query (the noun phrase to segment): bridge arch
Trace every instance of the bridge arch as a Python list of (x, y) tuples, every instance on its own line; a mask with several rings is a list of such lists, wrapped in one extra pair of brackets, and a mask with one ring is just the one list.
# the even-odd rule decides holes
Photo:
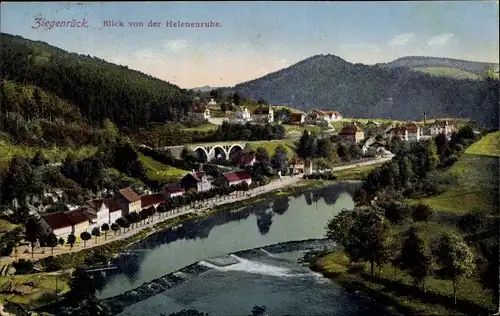
[(203, 147), (197, 147), (193, 149), (193, 150), (196, 156), (198, 162), (207, 162), (209, 159), (209, 152)]
[(244, 148), (245, 147), (240, 144), (234, 144), (230, 146), (227, 152), (228, 152), (228, 157), (229, 159), (233, 159), (234, 155), (239, 152), (242, 151), (243, 151)]
[(228, 158), (228, 154), (223, 146), (215, 145), (217, 146), (213, 146), (210, 151), (208, 156), (211, 161), (211, 159), (222, 160), (227, 160)]

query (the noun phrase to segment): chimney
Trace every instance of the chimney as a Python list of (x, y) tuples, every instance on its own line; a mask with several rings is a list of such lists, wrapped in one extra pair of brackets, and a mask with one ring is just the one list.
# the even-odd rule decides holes
[(423, 122), (425, 126), (426, 124), (426, 114), (424, 111), (424, 117)]

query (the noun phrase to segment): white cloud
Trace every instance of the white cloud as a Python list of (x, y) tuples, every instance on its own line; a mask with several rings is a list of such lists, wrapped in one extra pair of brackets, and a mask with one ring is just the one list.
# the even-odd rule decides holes
[(427, 40), (427, 44), (430, 46), (444, 45), (450, 42), (455, 39), (455, 38), (454, 34), (450, 33), (444, 33), (430, 38)]
[(412, 32), (408, 32), (406, 33), (400, 34), (396, 36), (389, 41), (389, 46), (403, 46), (408, 44), (414, 41), (416, 37), (416, 35)]
[(173, 52), (181, 52), (187, 50), (188, 46), (189, 46), (187, 41), (185, 40), (168, 40), (165, 46)]

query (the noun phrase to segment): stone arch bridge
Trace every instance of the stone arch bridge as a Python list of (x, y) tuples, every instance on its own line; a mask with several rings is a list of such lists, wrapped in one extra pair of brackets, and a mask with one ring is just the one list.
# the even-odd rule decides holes
[(210, 161), (214, 159), (229, 160), (237, 153), (240, 151), (242, 151), (249, 142), (234, 141), (236, 142), (215, 142), (211, 143), (189, 144), (178, 146), (173, 146), (159, 147), (155, 149), (162, 151), (169, 150), (175, 158), (179, 159), (181, 155), (183, 148), (186, 147), (194, 152), (197, 157), (199, 161), (204, 161), (202, 162)]

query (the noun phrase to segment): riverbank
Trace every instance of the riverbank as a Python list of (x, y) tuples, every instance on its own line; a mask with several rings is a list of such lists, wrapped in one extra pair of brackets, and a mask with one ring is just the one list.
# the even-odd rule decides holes
[(411, 278), (403, 272), (388, 265), (383, 265), (379, 275), (377, 271), (373, 277), (368, 273), (369, 269), (368, 264), (351, 264), (345, 254), (341, 250), (317, 256), (310, 264), (310, 268), (337, 283), (350, 291), (363, 294), (387, 306), (404, 315), (489, 315), (495, 312), (495, 307), (489, 300), (489, 296), (475, 280), (463, 280), (457, 295), (457, 305), (453, 304), (453, 296), (451, 292), (451, 281), (441, 280), (430, 276), (427, 281), (427, 288), (425, 292), (420, 288), (414, 286)]

